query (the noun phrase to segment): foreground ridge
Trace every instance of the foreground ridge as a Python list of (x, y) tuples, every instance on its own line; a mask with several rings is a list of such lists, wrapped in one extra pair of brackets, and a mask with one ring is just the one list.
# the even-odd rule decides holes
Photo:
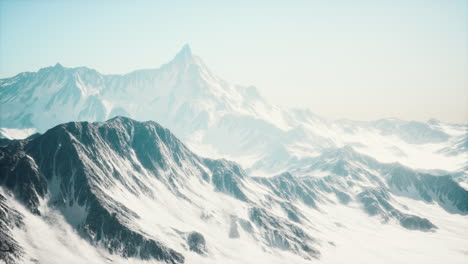
[[(43, 134), (23, 140), (13, 140), (0, 147), (0, 166), (2, 189), (2, 209), (5, 213), (0, 220), (9, 251), (0, 255), (4, 261), (22, 260), (26, 257), (47, 261), (44, 255), (32, 253), (30, 243), (22, 234), (31, 233), (31, 219), (56, 219), (48, 224), (52, 229), (63, 230), (69, 228), (85, 239), (84, 246), (105, 250), (107, 258), (155, 259), (170, 263), (183, 263), (208, 258), (218, 262), (223, 254), (244, 263), (253, 261), (229, 251), (233, 244), (243, 248), (247, 245), (263, 257), (279, 260), (291, 252), (299, 262), (319, 258), (327, 240), (320, 232), (321, 225), (316, 221), (332, 207), (347, 208), (367, 214), (372, 218), (392, 226), (396, 224), (405, 229), (436, 232), (441, 228), (419, 212), (412, 212), (402, 204), (400, 197), (409, 197), (415, 201), (437, 204), (449, 213), (464, 216), (468, 213), (468, 193), (448, 176), (444, 177), (421, 173), (399, 164), (383, 164), (348, 147), (329, 151), (295, 171), (270, 178), (249, 177), (240, 165), (230, 161), (204, 158), (195, 154), (167, 129), (152, 121), (141, 122), (125, 117), (119, 116), (104, 122), (72, 122), (56, 126)], [(327, 172), (326, 176), (316, 177), (318, 171)]]

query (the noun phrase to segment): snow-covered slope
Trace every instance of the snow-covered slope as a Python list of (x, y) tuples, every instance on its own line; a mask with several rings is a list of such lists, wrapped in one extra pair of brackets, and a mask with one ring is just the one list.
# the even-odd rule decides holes
[[(81, 236), (94, 246), (124, 257), (161, 260), (170, 263), (183, 263), (187, 254), (208, 255), (215, 259), (225, 254), (233, 254), (230, 237), (247, 236), (242, 241), (256, 247), (260, 255), (262, 247), (288, 251), (307, 259), (317, 257), (319, 253), (315, 248), (316, 241), (305, 230), (279, 215), (266, 214), (264, 203), (276, 208), (278, 201), (269, 201), (266, 196), (267, 192), (246, 175), (240, 167), (232, 162), (201, 158), (191, 152), (166, 129), (153, 122), (141, 123), (125, 118), (116, 118), (105, 123), (69, 123), (53, 128), (43, 135), (33, 139), (14, 142), (3, 147), (0, 154), (1, 180), (7, 190), (33, 214), (47, 218), (51, 211), (57, 215)], [(23, 248), (33, 247), (28, 238), (19, 238), (27, 244)], [(27, 258), (38, 258), (33, 255)]]
[[(467, 237), (468, 192), (447, 176), (435, 176), (419, 172), (399, 164), (385, 164), (347, 147), (327, 150), (312, 162), (291, 172), (268, 178), (249, 177), (240, 166), (233, 162), (200, 157), (191, 151), (168, 130), (153, 122), (140, 122), (124, 117), (117, 117), (103, 123), (73, 122), (54, 127), (42, 135), (23, 140), (14, 140), (0, 147), (0, 161), (2, 248), (8, 249), (0, 255), (6, 262), (61, 263), (65, 260), (70, 263), (141, 262), (194, 263), (307, 263), (318, 261), (329, 263), (340, 263), (334, 255), (341, 252), (348, 257), (354, 236), (361, 236), (385, 247), (385, 252), (375, 253), (374, 249), (358, 253), (359, 262), (371, 262), (378, 258), (398, 263), (407, 263), (409, 257), (420, 262), (435, 263), (444, 257), (452, 263), (464, 263)], [(397, 255), (406, 251), (407, 238), (425, 243), (414, 245), (410, 254)], [(398, 247), (377, 234), (391, 234), (394, 240), (403, 240)], [(448, 241), (437, 252), (431, 251), (431, 246), (441, 246), (441, 240)]]

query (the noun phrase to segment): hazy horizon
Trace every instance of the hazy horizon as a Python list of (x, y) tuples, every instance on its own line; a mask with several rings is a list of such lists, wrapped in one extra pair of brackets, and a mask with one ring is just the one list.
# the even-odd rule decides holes
[(0, 1), (1, 22), (0, 41), (0, 78), (8, 78), (25, 71), (33, 71), (60, 63), (66, 67), (86, 66), (105, 74), (121, 74), (144, 68), (157, 68), (171, 60), (186, 42), (195, 54), (200, 57), (215, 74), (232, 83), (256, 86), (264, 97), (276, 104), (289, 107), (308, 107), (318, 115), (332, 119), (373, 120), (384, 118), (425, 121), (432, 118), (451, 123), (468, 123), (468, 46), (467, 3), (463, 1), (416, 1), (409, 3), (402, 1), (379, 1), (379, 5), (370, 1), (359, 1), (352, 4), (337, 0), (338, 5), (326, 5), (321, 1), (312, 3), (300, 1), (293, 8), (285, 3), (273, 3), (267, 6), (257, 3), (242, 2), (238, 5), (206, 1), (195, 4), (182, 5), (143, 1), (137, 6), (121, 2), (116, 3), (102, 2), (85, 5), (47, 1), (39, 3), (27, 1), (13, 2)]

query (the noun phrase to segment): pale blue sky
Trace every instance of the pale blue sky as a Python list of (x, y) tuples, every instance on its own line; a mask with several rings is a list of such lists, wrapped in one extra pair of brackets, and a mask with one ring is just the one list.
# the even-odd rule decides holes
[(331, 118), (345, 118), (361, 120), (395, 117), (404, 119), (425, 120), (432, 117), (449, 122), (468, 122), (468, 0), (443, 0), (295, 1), (43, 1), (0, 1), (0, 78), (9, 77), (23, 71), (32, 71), (61, 62), (65, 67), (88, 66), (104, 73), (124, 73), (143, 68), (156, 68), (170, 60), (185, 43), (189, 43), (194, 53), (200, 56), (211, 69), (221, 77), (231, 82), (256, 86), (263, 95), (275, 103), (287, 106), (307, 106), (320, 115)]

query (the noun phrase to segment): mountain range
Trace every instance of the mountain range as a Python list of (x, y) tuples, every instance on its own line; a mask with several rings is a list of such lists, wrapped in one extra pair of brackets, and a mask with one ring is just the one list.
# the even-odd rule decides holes
[(7, 263), (144, 263), (148, 262), (185, 263), (367, 263), (372, 262), (413, 263), (464, 263), (466, 259), (468, 196), (467, 124), (448, 124), (435, 120), (424, 122), (384, 119), (375, 121), (327, 120), (306, 109), (290, 109), (270, 104), (254, 86), (233, 85), (216, 76), (186, 44), (173, 60), (157, 69), (138, 70), (124, 75), (105, 75), (86, 67), (66, 68), (60, 64), (0, 80), (0, 173), (0, 258)]
[(142, 121), (153, 120), (170, 129), (193, 149), (206, 156), (230, 158), (240, 163), (250, 172), (254, 172), (258, 175), (272, 175), (288, 170), (290, 166), (317, 155), (327, 149), (351, 146), (361, 153), (370, 155), (383, 162), (398, 162), (416, 169), (439, 170), (458, 173), (466, 172), (467, 124), (446, 124), (433, 119), (425, 123), (392, 119), (363, 122), (344, 120), (327, 120), (316, 115), (307, 109), (290, 109), (273, 105), (263, 98), (255, 87), (230, 84), (218, 77), (208, 69), (199, 57), (193, 55), (189, 46), (185, 45), (172, 61), (156, 69), (139, 70), (123, 75), (104, 75), (86, 67), (66, 68), (59, 64), (33, 72), (21, 73), (14, 77), (0, 80), (1, 130), (3, 137), (24, 137), (35, 132), (42, 133), (53, 126), (70, 121), (104, 121), (120, 115)]

